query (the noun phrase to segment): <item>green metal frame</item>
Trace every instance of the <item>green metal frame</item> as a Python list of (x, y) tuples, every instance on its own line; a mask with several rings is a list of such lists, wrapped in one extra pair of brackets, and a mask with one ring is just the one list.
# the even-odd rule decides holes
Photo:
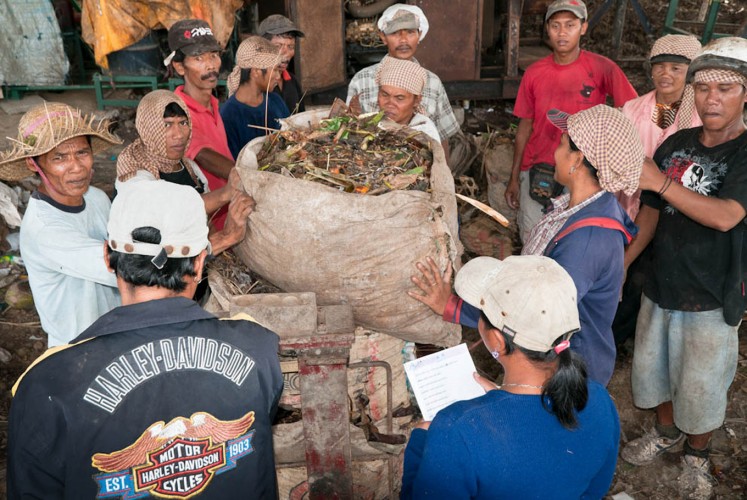
[(118, 75), (106, 76), (96, 73), (93, 77), (93, 85), (96, 95), (97, 105), (98, 109), (104, 109), (105, 106), (136, 107), (139, 103), (139, 99), (109, 99), (104, 97), (104, 91), (105, 87), (110, 89), (123, 88), (133, 89), (134, 88), (150, 88), (152, 91), (158, 89), (158, 76), (152, 76)]
[[(77, 84), (31, 86), (33, 85), (7, 85), (2, 88), (5, 98), (13, 100), (20, 100), (26, 92), (80, 90), (95, 90), (98, 110), (103, 110), (106, 106), (135, 107), (139, 104), (139, 99), (109, 99), (104, 96), (104, 92), (108, 90), (143, 88), (153, 90), (160, 88), (167, 88), (173, 92), (177, 86), (184, 84), (182, 78), (171, 78), (166, 82), (159, 82), (159, 76), (153, 75), (104, 75), (100, 73), (94, 73), (92, 78), (93, 84), (81, 83)], [(67, 39), (72, 43), (75, 56), (78, 61), (79, 81), (84, 82), (86, 78), (86, 72), (84, 67), (83, 44), (77, 31), (61, 32), (63, 40)], [(240, 41), (238, 30), (241, 20), (242, 9), (236, 12), (235, 26), (227, 45), (226, 50), (231, 56), (232, 62)], [(72, 0), (73, 8), (78, 12), (82, 11), (80, 0)], [(218, 85), (225, 86), (227, 80), (219, 80)]]
[[(703, 24), (704, 26), (703, 33), (701, 39), (701, 44), (706, 44), (713, 38), (729, 36), (728, 34), (714, 33), (717, 18), (721, 4), (721, 0), (709, 0), (709, 5), (705, 20)], [(676, 19), (676, 13), (679, 6), (679, 0), (670, 0), (664, 24), (663, 31), (665, 35), (669, 33), (691, 35), (692, 33), (684, 29), (674, 26), (678, 19)]]

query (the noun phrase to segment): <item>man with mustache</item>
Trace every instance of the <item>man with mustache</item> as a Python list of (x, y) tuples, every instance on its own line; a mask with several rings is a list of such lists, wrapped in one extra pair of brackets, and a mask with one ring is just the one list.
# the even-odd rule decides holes
[[(169, 47), (172, 51), (164, 62), (165, 66), (172, 65), (176, 73), (184, 79), (184, 85), (177, 87), (174, 92), (184, 101), (189, 110), (193, 133), (186, 157), (195, 161), (203, 171), (208, 181), (208, 185), (211, 191), (216, 191), (225, 185), (231, 170), (235, 163), (229, 147), (223, 121), (219, 112), (219, 103), (213, 92), (217, 85), (221, 63), (220, 55), (222, 48), (215, 38), (209, 25), (204, 21), (196, 19), (181, 20), (170, 27), (168, 34)], [(215, 214), (213, 222), (218, 230), (222, 229), (225, 223), (227, 212), (225, 206)]]
[(305, 36), (303, 32), (288, 18), (278, 14), (266, 17), (259, 25), (257, 33), (279, 49), (282, 61), (279, 67), (281, 74), (281, 78), (274, 92), (279, 94), (283, 99), (290, 113), (298, 113), (306, 111), (303, 101), (304, 93), (299, 81), (294, 74), (288, 71), (288, 67), (295, 54), (296, 40)]
[[(378, 22), (381, 40), (387, 47), (388, 53), (384, 58), (392, 58), (408, 60), (418, 63), (414, 57), (419, 43), (424, 39), (429, 27), (427, 19), (419, 7), (402, 4), (394, 4), (383, 12)], [(421, 105), (425, 114), (434, 122), (443, 144), (447, 145), (449, 138), (457, 134), (460, 130), (444, 87), (437, 75), (427, 70), (427, 78), (421, 97)], [(347, 103), (350, 103), (354, 96), (358, 96), (359, 102), (363, 112), (370, 112), (378, 110), (378, 87), (376, 76), (381, 62), (359, 71), (353, 78), (348, 87)], [(444, 151), (448, 159), (448, 146)]]

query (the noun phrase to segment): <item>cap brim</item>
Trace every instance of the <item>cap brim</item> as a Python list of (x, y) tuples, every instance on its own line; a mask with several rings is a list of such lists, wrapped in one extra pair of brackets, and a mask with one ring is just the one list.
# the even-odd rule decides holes
[(483, 309), (485, 292), (498, 275), (504, 266), (503, 261), (490, 257), (482, 256), (471, 260), (465, 264), (457, 274), (455, 281), (455, 290), (459, 297), (469, 304), (481, 310)]
[(681, 55), (671, 54), (659, 54), (659, 55), (652, 57), (649, 62), (652, 64), (659, 63), (669, 62), (674, 63), (686, 64), (690, 64), (691, 60), (686, 57)]
[(212, 41), (212, 42), (196, 44), (188, 45), (179, 49), (187, 56), (195, 56), (210, 52), (221, 52), (224, 50), (217, 41)]
[(260, 35), (266, 34), (273, 35), (279, 35), (290, 34), (297, 37), (302, 38), (306, 35), (301, 31), (297, 29), (287, 28), (280, 28), (276, 29), (268, 30)]
[(559, 129), (563, 132), (568, 132), (568, 120), (571, 115), (569, 113), (563, 112), (557, 109), (553, 108), (547, 112), (547, 117), (550, 122)]

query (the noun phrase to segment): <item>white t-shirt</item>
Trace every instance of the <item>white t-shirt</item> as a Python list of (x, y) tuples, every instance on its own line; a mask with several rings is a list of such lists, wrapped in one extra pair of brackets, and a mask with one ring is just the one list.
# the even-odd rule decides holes
[(84, 207), (70, 207), (57, 203), (45, 195), (35, 192), (30, 200), (22, 221), (20, 233), (20, 251), (29, 276), (29, 282), (42, 327), (47, 334), (49, 347), (67, 343), (77, 336), (102, 315), (121, 304), (115, 275), (107, 270), (104, 259), (104, 245), (107, 235), (107, 223), (111, 203), (104, 192), (91, 186), (84, 196)]
[(434, 122), (427, 116), (419, 113), (415, 113), (412, 118), (408, 126), (413, 129), (424, 133), (434, 139), (437, 143), (441, 142), (440, 136)]

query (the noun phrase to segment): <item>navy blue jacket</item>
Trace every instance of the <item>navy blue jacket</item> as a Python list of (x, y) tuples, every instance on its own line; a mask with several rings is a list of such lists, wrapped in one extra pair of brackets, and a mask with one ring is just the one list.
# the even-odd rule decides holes
[[(569, 218), (559, 232), (578, 221), (594, 217), (610, 218), (624, 226), (628, 234), (618, 230), (593, 226), (581, 227), (569, 233), (555, 244), (551, 243), (544, 255), (556, 260), (570, 275), (576, 284), (581, 330), (571, 338), (571, 347), (582, 356), (586, 363), (589, 378), (606, 386), (614, 369), (616, 350), (611, 326), (618, 305), (624, 274), (623, 253), (629, 236), (634, 236), (639, 231), (611, 193), (604, 193), (601, 197)], [(453, 298), (444, 314), (444, 318), (476, 329), (480, 313), (479, 309)]]
[(27, 372), (18, 385), (10, 410), (8, 453), (8, 498), (78, 499), (165, 496), (173, 498), (235, 498), (238, 493), (247, 498), (277, 498), (271, 424), (283, 386), (277, 354), (278, 336), (255, 323), (244, 321), (222, 321), (201, 309), (195, 302), (182, 298), (168, 298), (116, 308), (103, 316), (76, 339), (74, 344), (47, 355)]

